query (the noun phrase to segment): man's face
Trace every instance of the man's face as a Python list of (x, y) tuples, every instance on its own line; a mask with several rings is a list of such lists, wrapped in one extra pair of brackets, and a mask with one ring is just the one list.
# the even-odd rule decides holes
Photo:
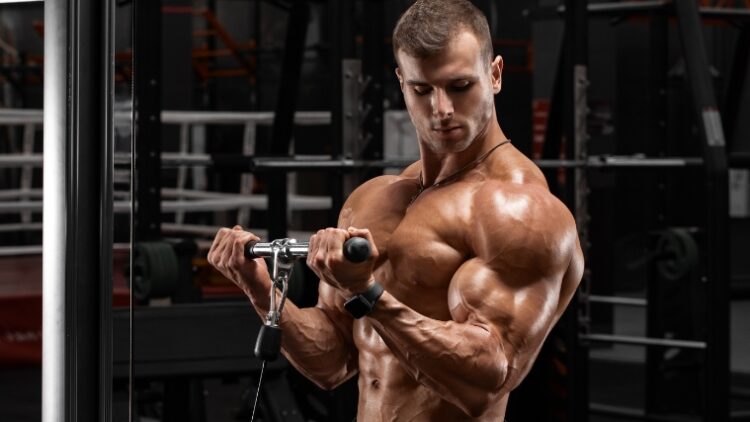
[(492, 63), (482, 57), (480, 43), (471, 32), (461, 31), (441, 52), (431, 57), (423, 59), (412, 57), (400, 50), (397, 54), (400, 66), (396, 71), (410, 116), (421, 142), (433, 152), (437, 154), (455, 153), (465, 150), (477, 136), (485, 131), (494, 115), (494, 97), (501, 89), (502, 58), (497, 56)]

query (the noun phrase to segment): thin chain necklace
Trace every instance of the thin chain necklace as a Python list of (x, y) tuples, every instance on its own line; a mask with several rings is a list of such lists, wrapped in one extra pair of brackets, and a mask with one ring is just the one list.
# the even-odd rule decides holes
[(499, 143), (483, 154), (474, 160), (465, 165), (455, 172), (439, 181), (437, 181), (431, 185), (426, 187), (424, 185), (422, 172), (420, 169), (419, 178), (419, 183), (418, 190), (410, 200), (409, 205), (410, 205), (426, 190), (439, 187), (452, 181), (458, 177), (463, 172), (481, 163), (494, 151), (501, 146), (511, 142), (510, 138)]

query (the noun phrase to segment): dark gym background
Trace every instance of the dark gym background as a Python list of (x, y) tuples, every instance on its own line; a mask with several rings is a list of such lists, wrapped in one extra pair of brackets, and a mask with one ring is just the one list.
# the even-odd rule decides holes
[[(576, 300), (550, 336), (526, 381), (510, 397), (508, 421), (701, 421), (750, 420), (750, 218), (750, 90), (748, 65), (750, 5), (747, 1), (589, 1), (567, 1), (474, 0), (489, 18), (496, 53), (504, 57), (503, 91), (495, 98), (500, 124), (516, 146), (543, 167), (552, 191), (568, 204), (585, 233), (588, 271)], [(389, 33), (408, 0), (117, 0), (113, 5), (114, 66), (113, 87), (114, 132), (112, 270), (113, 307), (111, 409), (114, 421), (138, 420), (211, 422), (248, 419), (261, 365), (250, 353), (260, 322), (241, 293), (208, 266), (204, 257), (216, 228), (240, 223), (269, 239), (290, 236), (300, 239), (333, 222), (346, 194), (359, 182), (417, 157), (394, 72)], [(41, 419), (41, 363), (42, 121), (45, 19), (43, 2), (0, 3), (0, 421), (37, 421)], [(317, 389), (282, 360), (266, 368), (258, 421), (351, 421), (356, 412), (356, 381), (329, 392)], [(317, 280), (301, 265), (296, 268), (290, 298), (302, 307), (315, 304)], [(574, 147), (576, 111), (585, 114), (586, 164)], [(719, 129), (695, 113), (707, 91), (717, 107), (702, 107), (721, 116)], [(585, 108), (575, 102), (574, 66), (585, 65)], [(264, 156), (287, 159), (281, 171), (264, 167)], [(718, 164), (726, 183), (715, 183), (704, 169)], [(321, 171), (304, 165), (323, 161), (331, 164)], [(709, 86), (696, 84), (697, 74), (708, 74)], [(344, 159), (364, 160), (369, 166), (349, 166)], [(705, 61), (696, 54), (703, 40)], [(712, 152), (724, 153), (709, 166)], [(718, 129), (725, 143), (715, 144)], [(575, 185), (584, 173), (584, 189)], [(702, 17), (690, 22), (691, 11)]]

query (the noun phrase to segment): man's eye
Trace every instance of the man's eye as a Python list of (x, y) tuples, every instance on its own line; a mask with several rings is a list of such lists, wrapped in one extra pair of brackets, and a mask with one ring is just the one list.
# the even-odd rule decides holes
[(472, 83), (470, 82), (461, 82), (463, 83), (456, 84), (452, 86), (452, 89), (455, 91), (465, 91), (469, 89), (472, 85)]
[(428, 87), (416, 87), (415, 86), (414, 91), (417, 95), (424, 95), (430, 92), (430, 88)]

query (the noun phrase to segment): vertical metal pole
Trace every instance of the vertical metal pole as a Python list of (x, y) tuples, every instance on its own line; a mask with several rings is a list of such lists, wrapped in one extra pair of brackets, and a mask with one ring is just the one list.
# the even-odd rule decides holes
[[(342, 64), (342, 113), (343, 117), (342, 124), (342, 146), (341, 155), (349, 159), (362, 159), (363, 141), (361, 121), (362, 117), (362, 84), (363, 80), (362, 67), (362, 60), (356, 59), (343, 59)], [(342, 175), (343, 185), (343, 194), (340, 198), (343, 206), (344, 196), (348, 196), (356, 187), (359, 182), (356, 172)], [(340, 209), (340, 205), (335, 208)]]
[[(362, 72), (365, 84), (362, 94), (362, 123), (361, 123), (364, 146), (362, 158), (367, 159), (381, 159), (383, 155), (383, 115), (385, 48), (383, 41), (384, 37), (383, 24), (385, 17), (385, 0), (365, 0), (364, 5), (365, 16), (363, 34)], [(376, 174), (372, 172), (365, 174), (366, 178), (373, 177), (383, 172), (380, 171)]]
[(43, 304), (42, 421), (111, 421), (111, 340), (112, 156), (112, 81), (113, 49), (111, 1), (83, 0), (45, 2), (45, 49), (44, 102), (44, 165)]
[(45, 37), (44, 42), (44, 68), (57, 70), (44, 72), (44, 109), (43, 142), (44, 146), (43, 201), (43, 331), (42, 370), (42, 422), (53, 422), (66, 420), (67, 381), (66, 376), (67, 349), (66, 344), (67, 325), (66, 314), (66, 275), (68, 271), (66, 257), (67, 241), (66, 222), (70, 211), (66, 200), (67, 148), (70, 132), (67, 122), (68, 112), (68, 79), (69, 59), (67, 52), (69, 35), (67, 25), (68, 1), (61, 0), (44, 2)]
[(705, 169), (705, 184), (706, 227), (705, 256), (706, 272), (702, 280), (707, 284), (705, 379), (704, 389), (705, 399), (704, 421), (720, 422), (729, 420), (729, 279), (728, 184), (728, 173), (723, 128), (712, 81), (709, 71), (709, 64), (697, 4), (692, 0), (675, 0), (675, 5), (680, 36), (695, 113), (703, 146)]
[[(651, 15), (649, 40), (650, 44), (649, 64), (650, 68), (649, 77), (649, 87), (650, 99), (648, 103), (650, 120), (649, 141), (649, 153), (657, 152), (664, 156), (667, 136), (666, 126), (668, 102), (666, 94), (667, 86), (669, 49), (668, 44), (668, 20), (665, 11), (659, 11)], [(657, 411), (659, 403), (663, 397), (663, 393), (660, 389), (661, 382), (663, 375), (658, 366), (663, 363), (663, 350), (651, 347), (646, 349), (646, 374), (644, 394), (645, 411), (647, 415)], [(647, 316), (647, 335), (651, 337), (659, 337), (663, 335), (663, 328), (659, 313), (662, 307), (660, 290), (659, 286), (653, 283), (647, 283), (648, 306), (646, 310)], [(658, 184), (659, 192), (658, 200), (659, 226), (663, 226), (665, 217), (670, 214), (667, 209), (669, 203), (663, 174), (659, 174)]]
[(667, 136), (667, 111), (668, 107), (667, 94), (667, 89), (669, 65), (669, 56), (668, 33), (669, 25), (666, 10), (651, 14), (650, 31), (650, 54), (649, 65), (651, 70), (649, 75), (650, 107), (651, 125), (649, 144), (664, 155)]
[[(560, 51), (555, 62), (555, 67), (549, 71), (554, 72), (554, 77), (551, 95), (549, 111), (545, 133), (542, 155), (543, 158), (559, 158), (564, 136), (563, 122), (565, 115), (564, 110), (567, 106), (564, 102), (564, 97), (567, 90), (563, 88), (565, 77), (567, 58), (564, 49), (567, 44), (568, 35), (567, 30), (563, 29), (560, 44)], [(550, 183), (551, 191), (562, 198), (566, 198), (566, 192), (564, 186), (561, 186), (559, 176), (561, 169), (542, 169), (548, 181), (554, 181), (557, 183)]]
[[(567, 139), (573, 141), (573, 155), (576, 160), (586, 160), (588, 156), (588, 144), (589, 136), (587, 130), (588, 100), (587, 93), (589, 82), (587, 75), (588, 63), (588, 30), (587, 1), (573, 0), (566, 0), (565, 28), (566, 34), (566, 64), (564, 84), (565, 113), (564, 132)], [(588, 416), (588, 351), (577, 337), (579, 333), (589, 333), (590, 315), (588, 300), (590, 277), (587, 267), (577, 294), (570, 306), (568, 323), (570, 322), (568, 358), (571, 374), (568, 388), (569, 394), (569, 420), (586, 421)], [(589, 189), (586, 168), (575, 168), (574, 173), (574, 210), (579, 237), (585, 261), (588, 257), (589, 241), (588, 225), (589, 221), (588, 201)]]
[(101, 145), (100, 171), (99, 230), (100, 235), (99, 248), (99, 274), (98, 279), (100, 312), (99, 313), (99, 401), (99, 421), (108, 422), (112, 420), (113, 358), (113, 313), (112, 308), (113, 286), (114, 203), (114, 150), (115, 130), (113, 105), (114, 99), (115, 6), (115, 2), (111, 0), (101, 1), (103, 5), (101, 20), (103, 24), (102, 33), (101, 60), (102, 72), (101, 81), (102, 91), (100, 100), (103, 136), (92, 141)]
[(134, 219), (134, 236), (136, 241), (156, 240), (161, 237), (161, 94), (161, 42), (162, 24), (161, 1), (153, 0), (134, 0), (134, 7), (134, 93), (134, 107), (135, 119), (134, 124), (136, 183), (134, 191), (136, 205)]
[(741, 99), (748, 73), (747, 71), (750, 60), (750, 51), (747, 47), (750, 43), (750, 23), (744, 22), (741, 27), (739, 35), (736, 41), (732, 63), (732, 67), (727, 80), (723, 111), (724, 125), (729, 151), (733, 151), (732, 144), (740, 109)]
[[(354, 58), (354, 35), (353, 31), (354, 13), (354, 2), (346, 0), (328, 0), (327, 17), (329, 23), (330, 67), (329, 66), (331, 123), (331, 152), (334, 157), (341, 157), (344, 151), (344, 102), (343, 98), (344, 92), (344, 60)], [(330, 224), (335, 225), (338, 218), (338, 213), (343, 205), (345, 193), (342, 172), (332, 172), (329, 177), (331, 189), (332, 205), (330, 218)]]
[[(292, 3), (287, 23), (287, 30), (279, 92), (276, 104), (272, 134), (271, 153), (276, 156), (288, 156), (294, 128), (294, 117), (297, 103), (306, 39), (306, 35), (309, 17), (309, 6), (306, 0), (297, 0)], [(268, 196), (269, 200), (268, 204), (269, 238), (273, 239), (287, 237), (287, 219), (288, 201), (287, 173), (274, 172), (269, 175)]]

